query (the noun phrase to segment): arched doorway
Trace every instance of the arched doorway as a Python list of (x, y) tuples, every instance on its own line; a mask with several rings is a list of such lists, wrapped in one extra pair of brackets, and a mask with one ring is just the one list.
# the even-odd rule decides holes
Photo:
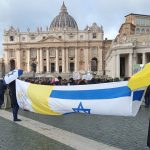
[(92, 58), (91, 63), (91, 71), (97, 71), (98, 65), (98, 63), (97, 58)]
[(10, 70), (14, 70), (15, 68), (15, 60), (11, 59), (9, 63), (10, 65)]
[(36, 64), (33, 62), (31, 65), (31, 72), (32, 70), (35, 74), (36, 70)]

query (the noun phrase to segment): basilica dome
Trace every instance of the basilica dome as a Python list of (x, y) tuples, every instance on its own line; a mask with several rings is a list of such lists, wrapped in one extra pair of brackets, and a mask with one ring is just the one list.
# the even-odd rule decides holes
[(78, 30), (78, 27), (76, 22), (74, 18), (68, 14), (67, 9), (64, 3), (64, 1), (60, 11), (59, 15), (54, 18), (50, 26), (50, 30), (63, 30), (61, 31), (68, 30)]

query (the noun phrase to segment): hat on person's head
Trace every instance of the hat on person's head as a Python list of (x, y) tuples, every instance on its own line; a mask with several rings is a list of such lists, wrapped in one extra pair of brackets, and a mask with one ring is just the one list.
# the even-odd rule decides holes
[(63, 78), (60, 76), (58, 76), (58, 80), (61, 80)]
[(68, 79), (72, 82), (74, 79), (72, 78)]

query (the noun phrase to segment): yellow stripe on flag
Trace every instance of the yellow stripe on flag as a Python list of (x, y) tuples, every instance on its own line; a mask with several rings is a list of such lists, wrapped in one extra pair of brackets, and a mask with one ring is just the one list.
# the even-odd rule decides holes
[(132, 90), (134, 90), (140, 88), (145, 87), (149, 85), (150, 85), (150, 63), (147, 63), (142, 70), (137, 73), (131, 77), (128, 83), (129, 88)]
[(34, 84), (30, 84), (28, 88), (28, 92), (27, 90), (28, 96), (32, 102), (32, 108), (33, 108), (35, 112), (42, 114), (53, 115), (60, 115), (59, 113), (55, 112), (52, 110), (51, 110), (49, 105), (48, 104), (49, 97), (52, 91), (54, 86), (38, 85)]

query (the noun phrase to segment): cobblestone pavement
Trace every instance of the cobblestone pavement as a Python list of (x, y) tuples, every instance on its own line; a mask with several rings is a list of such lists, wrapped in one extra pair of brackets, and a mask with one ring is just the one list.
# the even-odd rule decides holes
[[(148, 120), (150, 116), (150, 108), (146, 108), (142, 106), (139, 113), (136, 117), (118, 117), (94, 115), (80, 114), (72, 114), (64, 116), (56, 116), (58, 117), (50, 116), (45, 116), (25, 111), (20, 111), (20, 115), (39, 121), (46, 124), (50, 125), (75, 133), (102, 143), (114, 146), (124, 150), (149, 150), (146, 146), (147, 135), (148, 125)], [(49, 140), (45, 137), (30, 130), (26, 129), (22, 127), (18, 130), (16, 130), (16, 126), (11, 122), (9, 122), (3, 119), (0, 119), (0, 133), (3, 135), (0, 134), (0, 145), (2, 145), (4, 150), (8, 147), (12, 149), (12, 147), (17, 147), (17, 144), (15, 144), (14, 137), (17, 138), (19, 145), (21, 145), (22, 149), (28, 149), (29, 146), (31, 150), (37, 145), (37, 149), (46, 150), (50, 150), (47, 148), (51, 147), (51, 149), (72, 149), (57, 142), (53, 140)], [(16, 137), (14, 134), (15, 130), (16, 132)], [(17, 136), (21, 134), (21, 138)], [(13, 149), (16, 150), (21, 150), (19, 149)], [(22, 145), (22, 141), (24, 141), (23, 143)], [(2, 120), (2, 126), (1, 124)], [(3, 139), (4, 136), (4, 141)]]
[(65, 145), (48, 138), (37, 133), (33, 131), (20, 126), (15, 123), (4, 119), (0, 117), (0, 150), (71, 150), (73, 149)]

